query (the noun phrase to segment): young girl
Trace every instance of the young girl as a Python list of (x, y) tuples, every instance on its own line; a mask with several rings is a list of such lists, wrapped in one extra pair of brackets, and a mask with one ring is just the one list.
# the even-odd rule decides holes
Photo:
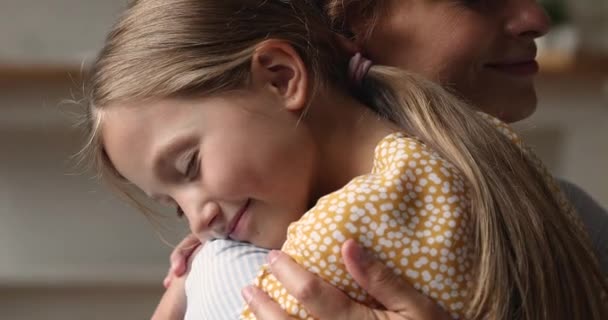
[[(136, 1), (110, 35), (92, 73), (90, 118), (91, 136), (89, 147), (103, 174), (132, 198), (126, 180), (156, 200), (175, 205), (187, 216), (192, 232), (202, 238), (228, 237), (275, 249), (284, 243), (287, 226), (294, 221), (283, 249), (304, 265), (361, 300), (370, 303), (345, 274), (335, 245), (353, 236), (418, 287), (456, 316), (537, 319), (602, 318), (606, 311), (601, 299), (607, 288), (587, 244), (582, 228), (554, 184), (530, 153), (522, 151), (506, 126), (478, 114), (438, 87), (389, 67), (374, 66), (357, 56), (353, 59), (339, 44), (321, 15), (303, 1)], [(305, 318), (309, 316), (264, 273), (259, 283), (295, 316)], [(350, 59), (350, 78), (346, 76)]]

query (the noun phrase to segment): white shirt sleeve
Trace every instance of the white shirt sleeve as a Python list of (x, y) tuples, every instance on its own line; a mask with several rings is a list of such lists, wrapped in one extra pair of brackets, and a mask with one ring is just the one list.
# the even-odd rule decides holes
[(218, 239), (206, 243), (193, 259), (190, 271), (185, 285), (187, 300), (186, 320), (238, 320), (245, 303), (241, 296), (241, 289), (245, 286), (251, 284), (260, 268), (264, 264), (268, 250), (256, 247), (250, 244), (228, 240)]

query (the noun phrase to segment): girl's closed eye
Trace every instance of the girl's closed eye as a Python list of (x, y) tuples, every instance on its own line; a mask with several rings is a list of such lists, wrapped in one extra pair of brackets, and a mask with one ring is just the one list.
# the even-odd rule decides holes
[(184, 175), (189, 181), (195, 180), (198, 174), (200, 160), (199, 155), (199, 151), (197, 150), (193, 152), (189, 159)]
[[(187, 161), (183, 161), (178, 162), (177, 170), (187, 181), (191, 181), (195, 180), (198, 175), (200, 159), (198, 150), (194, 150), (187, 153), (184, 159), (187, 159)], [(182, 218), (184, 216), (184, 212), (180, 206), (176, 204), (176, 213), (178, 218)]]
[(186, 153), (178, 160), (176, 167), (178, 173), (184, 178), (188, 181), (192, 181), (197, 177), (199, 169), (199, 163), (200, 159), (198, 150), (193, 150)]

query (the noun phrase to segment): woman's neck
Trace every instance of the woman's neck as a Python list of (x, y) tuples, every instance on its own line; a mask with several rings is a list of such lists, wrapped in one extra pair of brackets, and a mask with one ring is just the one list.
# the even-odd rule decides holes
[(357, 176), (370, 173), (373, 165), (374, 151), (379, 141), (392, 132), (399, 131), (399, 127), (390, 121), (382, 117), (352, 97), (340, 95), (319, 100), (307, 113), (306, 120), (311, 128), (319, 147), (319, 178), (316, 189), (320, 196), (330, 193), (340, 188)]

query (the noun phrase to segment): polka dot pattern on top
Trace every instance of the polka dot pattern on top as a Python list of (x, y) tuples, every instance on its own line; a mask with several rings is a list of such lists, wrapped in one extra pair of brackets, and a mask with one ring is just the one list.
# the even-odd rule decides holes
[[(353, 299), (371, 306), (378, 306), (377, 302), (358, 286), (346, 270), (340, 252), (342, 244), (348, 239), (355, 239), (365, 248), (376, 253), (377, 257), (420, 291), (435, 300), (455, 317), (462, 317), (470, 283), (471, 256), (469, 223), (470, 203), (467, 184), (458, 170), (419, 141), (400, 133), (393, 133), (382, 140), (376, 147), (372, 173), (355, 178), (339, 190), (321, 198), (315, 206), (289, 227), (287, 239), (282, 249), (297, 262), (348, 294)], [(295, 319), (314, 319), (281, 285), (264, 266), (254, 283), (266, 292)], [(240, 319), (256, 319), (247, 307)]]
[[(463, 318), (468, 294), (471, 287), (471, 274), (472, 258), (470, 219), (470, 200), (468, 187), (462, 175), (456, 168), (418, 140), (400, 133), (394, 133), (384, 138), (376, 147), (372, 173), (354, 179), (341, 189), (324, 197), (299, 220), (290, 225), (286, 241), (282, 249), (298, 263), (348, 294), (353, 299), (372, 307), (380, 305), (358, 286), (346, 270), (340, 254), (342, 244), (348, 239), (354, 239), (421, 292), (432, 298), (455, 318)], [(545, 182), (554, 193), (555, 199), (581, 233), (586, 233), (583, 225), (553, 177), (536, 155), (526, 146), (510, 126), (489, 115), (479, 112), (479, 116), (486, 120), (521, 149), (522, 153), (541, 174)], [(264, 265), (254, 283), (265, 291), (295, 319), (315, 319), (282, 286)], [(240, 319), (256, 319), (246, 306)]]

